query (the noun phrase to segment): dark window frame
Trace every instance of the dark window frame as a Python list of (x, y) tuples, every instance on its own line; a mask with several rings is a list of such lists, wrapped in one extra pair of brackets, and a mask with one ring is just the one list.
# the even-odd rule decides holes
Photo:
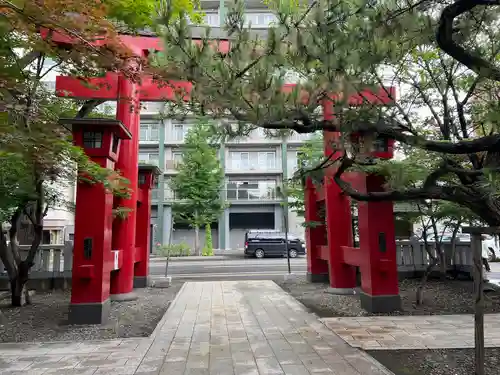
[(86, 149), (87, 148), (99, 149), (103, 147), (103, 141), (104, 135), (102, 131), (84, 131), (83, 134), (83, 145)]

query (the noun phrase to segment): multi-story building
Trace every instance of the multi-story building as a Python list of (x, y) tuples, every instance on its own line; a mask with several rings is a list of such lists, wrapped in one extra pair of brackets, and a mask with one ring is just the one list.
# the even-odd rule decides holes
[[(297, 150), (310, 135), (297, 135), (281, 138), (270, 138), (265, 136), (261, 129), (256, 129), (247, 138), (230, 140), (220, 145), (219, 156), (225, 175), (221, 196), (228, 204), (218, 221), (212, 225), (214, 248), (226, 249), (244, 247), (244, 232), (249, 229), (284, 229), (284, 218), (288, 216), (289, 232), (300, 236), (304, 234), (303, 220), (290, 210), (285, 209), (276, 190), (290, 177), (297, 167)], [(184, 139), (192, 123), (159, 118), (165, 103), (142, 103), (141, 117), (139, 161), (158, 165), (163, 172), (153, 193), (152, 222), (152, 243), (185, 242), (192, 245), (194, 241), (194, 230), (174, 224), (171, 232), (172, 216), (172, 204), (176, 201), (176, 197), (169, 187), (169, 180), (176, 173), (176, 165), (181, 159)], [(251, 0), (246, 2), (245, 18), (257, 34), (265, 34), (266, 30), (275, 19), (275, 15), (259, 0)], [(223, 34), (220, 28), (221, 21), (225, 12), (219, 8), (223, 1), (202, 0), (201, 4), (205, 15), (205, 23), (213, 28), (212, 34), (215, 38)], [(48, 227), (63, 219), (66, 224), (64, 233), (58, 226), (59, 236), (71, 238), (73, 218), (59, 210), (52, 211), (45, 221)], [(108, 102), (103, 105), (104, 111), (113, 113), (117, 103)]]
[[(244, 233), (249, 229), (276, 229), (283, 230), (286, 211), (277, 190), (297, 168), (297, 150), (309, 135), (301, 136), (297, 135), (281, 138), (267, 138), (262, 129), (258, 128), (245, 138), (229, 140), (220, 144), (219, 159), (225, 175), (221, 195), (228, 205), (217, 222), (212, 225), (214, 248), (226, 249), (242, 248), (244, 244)], [(140, 144), (139, 157), (140, 161), (157, 165), (164, 173), (160, 176), (157, 187), (153, 192), (152, 223), (152, 234), (154, 243), (168, 243), (170, 239), (172, 220), (172, 205), (176, 200), (176, 194), (169, 188), (169, 181), (177, 172), (176, 167), (182, 159), (182, 149), (186, 135), (193, 122), (187, 120), (183, 122), (170, 119), (159, 119), (158, 113), (162, 111), (163, 103), (144, 103), (141, 113)], [(186, 227), (178, 226), (174, 224), (174, 229), (172, 233), (172, 242), (185, 242), (192, 245), (194, 241), (194, 231)], [(289, 232), (303, 237), (302, 220), (293, 212), (288, 211)]]

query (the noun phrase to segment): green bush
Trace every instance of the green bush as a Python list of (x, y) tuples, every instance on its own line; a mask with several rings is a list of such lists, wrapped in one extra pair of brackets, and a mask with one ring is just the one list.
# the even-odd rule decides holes
[(213, 249), (211, 231), (211, 227), (208, 223), (205, 227), (205, 245), (202, 251), (202, 255), (205, 256), (213, 256)]
[(178, 244), (162, 245), (158, 247), (158, 252), (163, 256), (178, 257), (187, 256), (191, 255), (191, 250), (189, 246), (185, 243), (183, 242)]

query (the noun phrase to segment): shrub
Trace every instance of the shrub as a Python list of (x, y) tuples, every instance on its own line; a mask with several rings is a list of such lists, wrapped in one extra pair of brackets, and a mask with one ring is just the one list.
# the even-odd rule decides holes
[(212, 256), (213, 254), (213, 249), (211, 232), (211, 228), (210, 224), (206, 224), (205, 229), (205, 245), (203, 249), (202, 254), (204, 256)]
[(159, 253), (163, 256), (178, 257), (187, 256), (191, 255), (191, 250), (189, 246), (185, 243), (183, 242), (178, 244), (162, 245), (158, 247)]

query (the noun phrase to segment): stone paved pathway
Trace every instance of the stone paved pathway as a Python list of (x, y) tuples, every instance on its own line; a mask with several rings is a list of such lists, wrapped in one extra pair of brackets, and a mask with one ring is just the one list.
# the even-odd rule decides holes
[[(322, 319), (326, 326), (336, 333), (353, 347), (365, 349), (425, 349), (448, 348), (474, 348), (473, 315), (443, 315), (441, 316), (396, 316), (345, 318), (328, 318)], [(485, 347), (500, 347), (500, 314), (485, 314)]]
[(363, 352), (348, 345), (292, 297), (284, 292), (273, 281), (226, 281), (222, 282), (187, 282), (150, 338), (87, 342), (20, 344), (0, 344), (0, 374), (47, 375), (53, 374), (72, 375), (127, 375), (131, 374), (156, 375), (269, 375), (277, 374), (296, 375), (324, 374), (339, 375), (393, 375), (387, 369)]

